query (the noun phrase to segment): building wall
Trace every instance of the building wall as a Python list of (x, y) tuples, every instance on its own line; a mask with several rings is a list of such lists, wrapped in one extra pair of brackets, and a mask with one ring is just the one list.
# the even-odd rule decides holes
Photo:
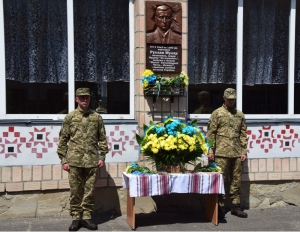
[[(67, 172), (63, 172), (55, 153), (57, 142), (59, 127), (43, 125), (38, 127), (22, 127), (4, 125), (0, 127), (1, 136), (0, 141), (0, 159), (2, 159), (0, 170), (0, 194), (31, 191), (58, 190), (67, 190), (69, 186)], [(145, 0), (134, 0), (134, 21), (135, 33), (134, 42), (135, 58), (134, 62), (135, 90), (135, 119), (138, 123), (138, 128), (134, 127), (130, 130), (123, 125), (107, 126), (107, 134), (109, 142), (120, 142), (119, 138), (123, 136), (128, 145), (127, 152), (132, 152), (127, 160), (117, 152), (113, 154), (111, 150), (104, 168), (99, 170), (96, 187), (122, 187), (122, 174), (131, 161), (136, 161), (139, 157), (139, 163), (153, 169), (152, 165), (144, 160), (143, 156), (138, 157), (137, 142), (133, 140), (134, 132), (143, 133), (143, 126), (151, 121), (158, 122), (171, 112), (173, 116), (185, 120), (187, 116), (187, 97), (175, 97), (173, 104), (170, 98), (160, 98), (154, 104), (153, 97), (144, 97), (141, 80), (145, 67)], [(249, 145), (248, 159), (243, 165), (243, 183), (256, 183), (268, 181), (275, 185), (279, 181), (294, 181), (298, 183), (300, 179), (300, 133), (300, 127), (296, 124), (261, 124), (249, 125), (248, 129)], [(182, 31), (182, 71), (187, 72), (187, 0), (181, 0), (181, 4), (183, 12), (182, 17), (183, 26)], [(34, 139), (33, 133), (42, 131), (49, 140), (45, 146)], [(28, 152), (23, 162), (15, 163), (11, 160), (17, 159), (22, 160), (23, 150)], [(17, 152), (9, 154), (6, 149), (11, 143)], [(116, 126), (119, 126), (118, 130), (127, 132), (119, 135), (118, 139), (114, 138), (116, 131)], [(37, 160), (48, 156), (50, 152), (53, 157), (52, 161), (45, 159), (44, 163)], [(171, 77), (171, 74), (163, 77)], [(206, 125), (200, 125), (205, 129)], [(191, 165), (186, 168), (192, 169)], [(128, 136), (126, 141), (125, 134)]]

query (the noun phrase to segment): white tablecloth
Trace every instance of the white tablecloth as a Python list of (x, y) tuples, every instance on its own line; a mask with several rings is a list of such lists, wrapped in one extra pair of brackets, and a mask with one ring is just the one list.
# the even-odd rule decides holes
[(126, 174), (124, 171), (122, 177), (122, 182), (123, 188), (129, 188), (130, 197), (136, 197), (151, 196), (168, 194), (175, 193), (188, 193), (211, 194), (224, 194), (224, 183), (223, 178), (221, 173), (214, 173), (206, 172), (183, 174), (177, 174), (173, 173), (167, 174), (136, 175), (130, 174)]

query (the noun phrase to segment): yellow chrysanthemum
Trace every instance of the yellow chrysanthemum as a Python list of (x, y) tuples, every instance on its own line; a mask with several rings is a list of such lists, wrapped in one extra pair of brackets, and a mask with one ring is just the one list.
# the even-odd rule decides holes
[(153, 147), (151, 150), (154, 154), (157, 154), (158, 153), (158, 149)]
[(156, 139), (153, 143), (153, 147), (156, 147), (154, 148), (160, 149), (161, 146), (160, 145), (159, 141), (157, 140)]
[(154, 74), (153, 71), (152, 71), (148, 69), (146, 69), (143, 74), (143, 76), (148, 77), (153, 74)]
[(196, 151), (196, 147), (194, 146), (190, 146), (189, 149), (190, 152), (194, 151), (195, 149)]

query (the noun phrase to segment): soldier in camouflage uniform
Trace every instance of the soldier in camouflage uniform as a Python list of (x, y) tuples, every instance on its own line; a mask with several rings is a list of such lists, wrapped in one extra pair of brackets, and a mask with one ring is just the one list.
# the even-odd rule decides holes
[(61, 128), (59, 136), (59, 142), (57, 152), (64, 170), (69, 172), (70, 196), (70, 214), (72, 217), (72, 223), (69, 228), (70, 231), (76, 231), (82, 226), (92, 230), (97, 230), (97, 225), (92, 221), (91, 216), (94, 209), (94, 194), (97, 170), (104, 165), (105, 156), (108, 151), (105, 129), (102, 118), (99, 114), (89, 109), (90, 97), (90, 89), (86, 88), (79, 88), (76, 92), (76, 96), (75, 100), (78, 104), (78, 108), (66, 115)]
[[(232, 205), (230, 213), (239, 217), (246, 218), (247, 214), (241, 210), (240, 205), (242, 166), (242, 162), (246, 160), (247, 146), (246, 123), (245, 118), (243, 113), (234, 107), (236, 99), (236, 90), (229, 88), (224, 91), (224, 97), (223, 95), (224, 102), (223, 106), (217, 109), (212, 113), (208, 124), (207, 135), (208, 140), (213, 139), (215, 140), (214, 146), (209, 150), (208, 159), (212, 161), (215, 160), (218, 166), (222, 169), (224, 180), (225, 181), (228, 175), (230, 176), (230, 192), (229, 190)], [(221, 219), (225, 217), (225, 195), (219, 195), (219, 218)]]

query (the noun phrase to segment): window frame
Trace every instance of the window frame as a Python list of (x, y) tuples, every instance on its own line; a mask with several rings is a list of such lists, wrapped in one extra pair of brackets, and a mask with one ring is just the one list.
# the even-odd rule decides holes
[[(6, 81), (5, 50), (4, 17), (3, 0), (0, 0), (0, 105), (3, 107), (0, 107), (0, 119), (46, 119), (59, 120), (64, 118), (66, 116), (63, 114), (6, 114)], [(69, 111), (75, 109), (75, 82), (74, 55), (75, 57), (74, 48), (74, 32), (73, 9), (73, 0), (66, 0), (67, 8), (67, 16), (68, 38), (68, 103)], [(130, 109), (129, 114), (102, 114), (103, 119), (134, 119), (134, 0), (128, 0), (129, 8), (129, 48), (130, 64), (129, 71), (130, 69), (130, 74), (129, 93), (130, 91), (129, 101)]]
[[(289, 20), (289, 36), (288, 59), (288, 114), (245, 114), (246, 119), (300, 119), (300, 114), (294, 114), (294, 87), (295, 53), (295, 48), (296, 26), (296, 0), (290, 0), (291, 4)], [(243, 16), (244, 0), (238, 0), (237, 21), (237, 51), (236, 68), (237, 72), (236, 89), (237, 94), (236, 107), (238, 109), (242, 109), (243, 95), (243, 84), (242, 79), (243, 55)], [(210, 114), (187, 114), (188, 118), (199, 119), (209, 119)]]

